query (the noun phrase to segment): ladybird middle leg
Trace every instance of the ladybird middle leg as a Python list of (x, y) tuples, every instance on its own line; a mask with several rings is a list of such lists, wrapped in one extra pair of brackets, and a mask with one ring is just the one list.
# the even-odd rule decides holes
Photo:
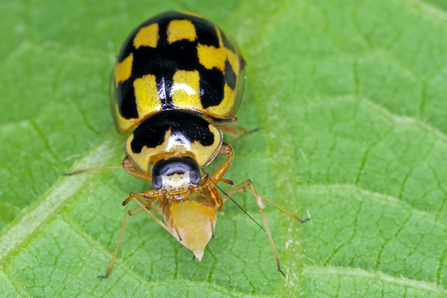
[[(229, 144), (233, 144), (237, 141), (244, 137), (248, 136), (248, 135), (258, 131), (262, 129), (262, 127), (258, 128), (248, 131), (244, 128), (240, 126), (235, 126), (223, 125), (218, 127), (224, 132), (228, 132), (232, 135), (236, 137), (236, 138), (232, 140)], [(242, 132), (240, 133), (239, 133), (235, 130), (238, 129)]]
[(229, 132), (230, 134), (234, 136), (238, 136), (240, 135), (237, 131), (238, 128), (242, 133), (244, 135), (248, 134), (248, 131), (244, 128), (240, 126), (235, 126), (223, 125), (218, 127), (225, 132)]

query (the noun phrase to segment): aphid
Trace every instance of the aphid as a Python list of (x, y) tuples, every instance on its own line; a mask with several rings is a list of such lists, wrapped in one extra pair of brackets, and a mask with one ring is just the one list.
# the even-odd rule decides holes
[[(109, 274), (117, 254), (128, 217), (144, 210), (161, 226), (191, 251), (198, 260), (202, 259), (206, 245), (214, 235), (217, 212), (222, 210), (225, 201), (236, 192), (250, 191), (256, 199), (278, 266), (278, 270), (282, 273), (273, 241), (263, 211), (265, 206), (262, 200), (267, 200), (284, 212), (302, 222), (299, 218), (257, 193), (250, 179), (224, 192), (217, 185), (220, 181), (233, 186), (233, 182), (224, 178), (233, 160), (233, 148), (223, 141), (223, 130), (235, 134), (235, 128), (242, 129), (242, 136), (249, 133), (244, 128), (226, 126), (236, 121), (235, 114), (239, 107), (243, 93), (245, 63), (236, 44), (214, 24), (203, 17), (188, 13), (171, 11), (154, 16), (140, 25), (131, 33), (122, 47), (111, 79), (111, 107), (116, 129), (122, 135), (135, 128), (124, 143), (125, 156), (121, 167), (132, 176), (152, 182), (153, 190), (131, 195), (123, 202), (124, 206), (133, 199), (140, 207), (129, 211), (125, 218), (116, 250), (105, 276)], [(225, 160), (211, 176), (202, 170), (213, 161), (216, 156), (225, 156)], [(163, 215), (165, 223), (159, 220), (152, 212)], [(224, 194), (223, 199), (217, 189)]]

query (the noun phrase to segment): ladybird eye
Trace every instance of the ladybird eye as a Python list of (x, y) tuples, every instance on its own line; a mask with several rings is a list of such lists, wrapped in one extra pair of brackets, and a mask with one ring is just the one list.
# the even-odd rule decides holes
[(191, 183), (195, 185), (199, 185), (201, 181), (201, 177), (199, 173), (196, 171), (194, 170), (190, 172), (190, 179)]
[(152, 179), (152, 183), (153, 187), (155, 190), (159, 190), (161, 189), (163, 185), (161, 176), (159, 175), (153, 175)]

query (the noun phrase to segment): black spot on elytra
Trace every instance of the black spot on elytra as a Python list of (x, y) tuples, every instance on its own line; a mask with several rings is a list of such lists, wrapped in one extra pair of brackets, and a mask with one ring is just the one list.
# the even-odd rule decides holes
[(134, 89), (131, 83), (128, 79), (127, 81), (118, 84), (118, 89), (117, 87), (116, 94), (119, 111), (123, 118), (129, 119), (138, 117), (136, 102), (134, 93)]
[[(224, 98), (224, 91), (225, 81), (230, 87), (235, 85), (236, 76), (230, 64), (231, 70), (225, 70), (225, 77), (221, 70), (214, 68), (209, 70), (200, 64), (197, 53), (197, 47), (198, 43), (209, 46), (219, 47), (219, 41), (215, 25), (211, 22), (205, 19), (178, 12), (170, 11), (156, 16), (148, 20), (135, 29), (124, 44), (118, 57), (118, 62), (122, 61), (132, 53), (133, 57), (131, 77), (118, 87), (117, 94), (117, 101), (121, 115), (127, 119), (138, 118), (136, 102), (133, 85), (134, 80), (148, 74), (155, 75), (159, 95), (162, 105), (162, 110), (174, 110), (171, 95), (174, 73), (179, 70), (184, 70), (188, 71), (197, 70), (200, 76), (201, 98), (201, 104), (205, 109), (211, 106), (218, 106)], [(182, 40), (170, 44), (167, 41), (167, 30), (169, 23), (173, 20), (181, 20), (183, 19), (190, 20), (195, 27), (197, 36), (196, 41)], [(133, 45), (133, 40), (139, 29), (158, 22), (159, 30), (159, 40), (156, 48), (141, 46), (136, 50)], [(226, 36), (222, 33), (223, 42), (226, 47), (234, 50)]]
[(202, 106), (206, 109), (211, 106), (216, 106), (220, 104), (224, 96), (224, 91), (225, 81), (223, 73), (217, 68), (213, 68), (209, 70), (205, 69), (200, 72), (201, 78), (204, 77), (208, 79), (200, 79), (201, 101)]
[(236, 83), (236, 75), (231, 65), (228, 60), (226, 60), (225, 65), (225, 80), (230, 88), (233, 90), (235, 89)]
[(219, 47), (219, 41), (217, 33), (215, 29), (215, 25), (210, 22), (203, 19), (200, 19), (203, 21), (199, 22), (193, 22), (194, 25), (196, 29), (196, 33), (200, 44), (208, 46), (213, 46), (217, 48)]
[(208, 122), (199, 116), (185, 112), (174, 110), (170, 111), (166, 111), (155, 114), (142, 122), (133, 132), (134, 138), (131, 143), (131, 148), (134, 153), (141, 153), (143, 147), (154, 148), (160, 145), (164, 142), (165, 135), (168, 130), (171, 129), (171, 136), (176, 137), (176, 141), (180, 143), (187, 141), (189, 143), (197, 141), (204, 146), (211, 146), (214, 142), (214, 134), (210, 131)]

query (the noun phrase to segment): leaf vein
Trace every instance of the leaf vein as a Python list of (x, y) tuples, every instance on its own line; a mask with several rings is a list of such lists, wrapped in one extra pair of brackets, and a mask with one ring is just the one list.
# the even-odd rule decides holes
[(391, 276), (380, 271), (372, 271), (356, 268), (335, 267), (333, 266), (328, 267), (314, 266), (306, 266), (303, 270), (303, 274), (324, 275), (351, 277), (371, 279), (372, 280), (377, 281), (387, 282), (392, 284), (415, 288), (416, 289), (429, 291), (443, 296), (447, 296), (447, 291), (436, 284), (427, 282), (410, 279), (403, 277), (397, 277)]

